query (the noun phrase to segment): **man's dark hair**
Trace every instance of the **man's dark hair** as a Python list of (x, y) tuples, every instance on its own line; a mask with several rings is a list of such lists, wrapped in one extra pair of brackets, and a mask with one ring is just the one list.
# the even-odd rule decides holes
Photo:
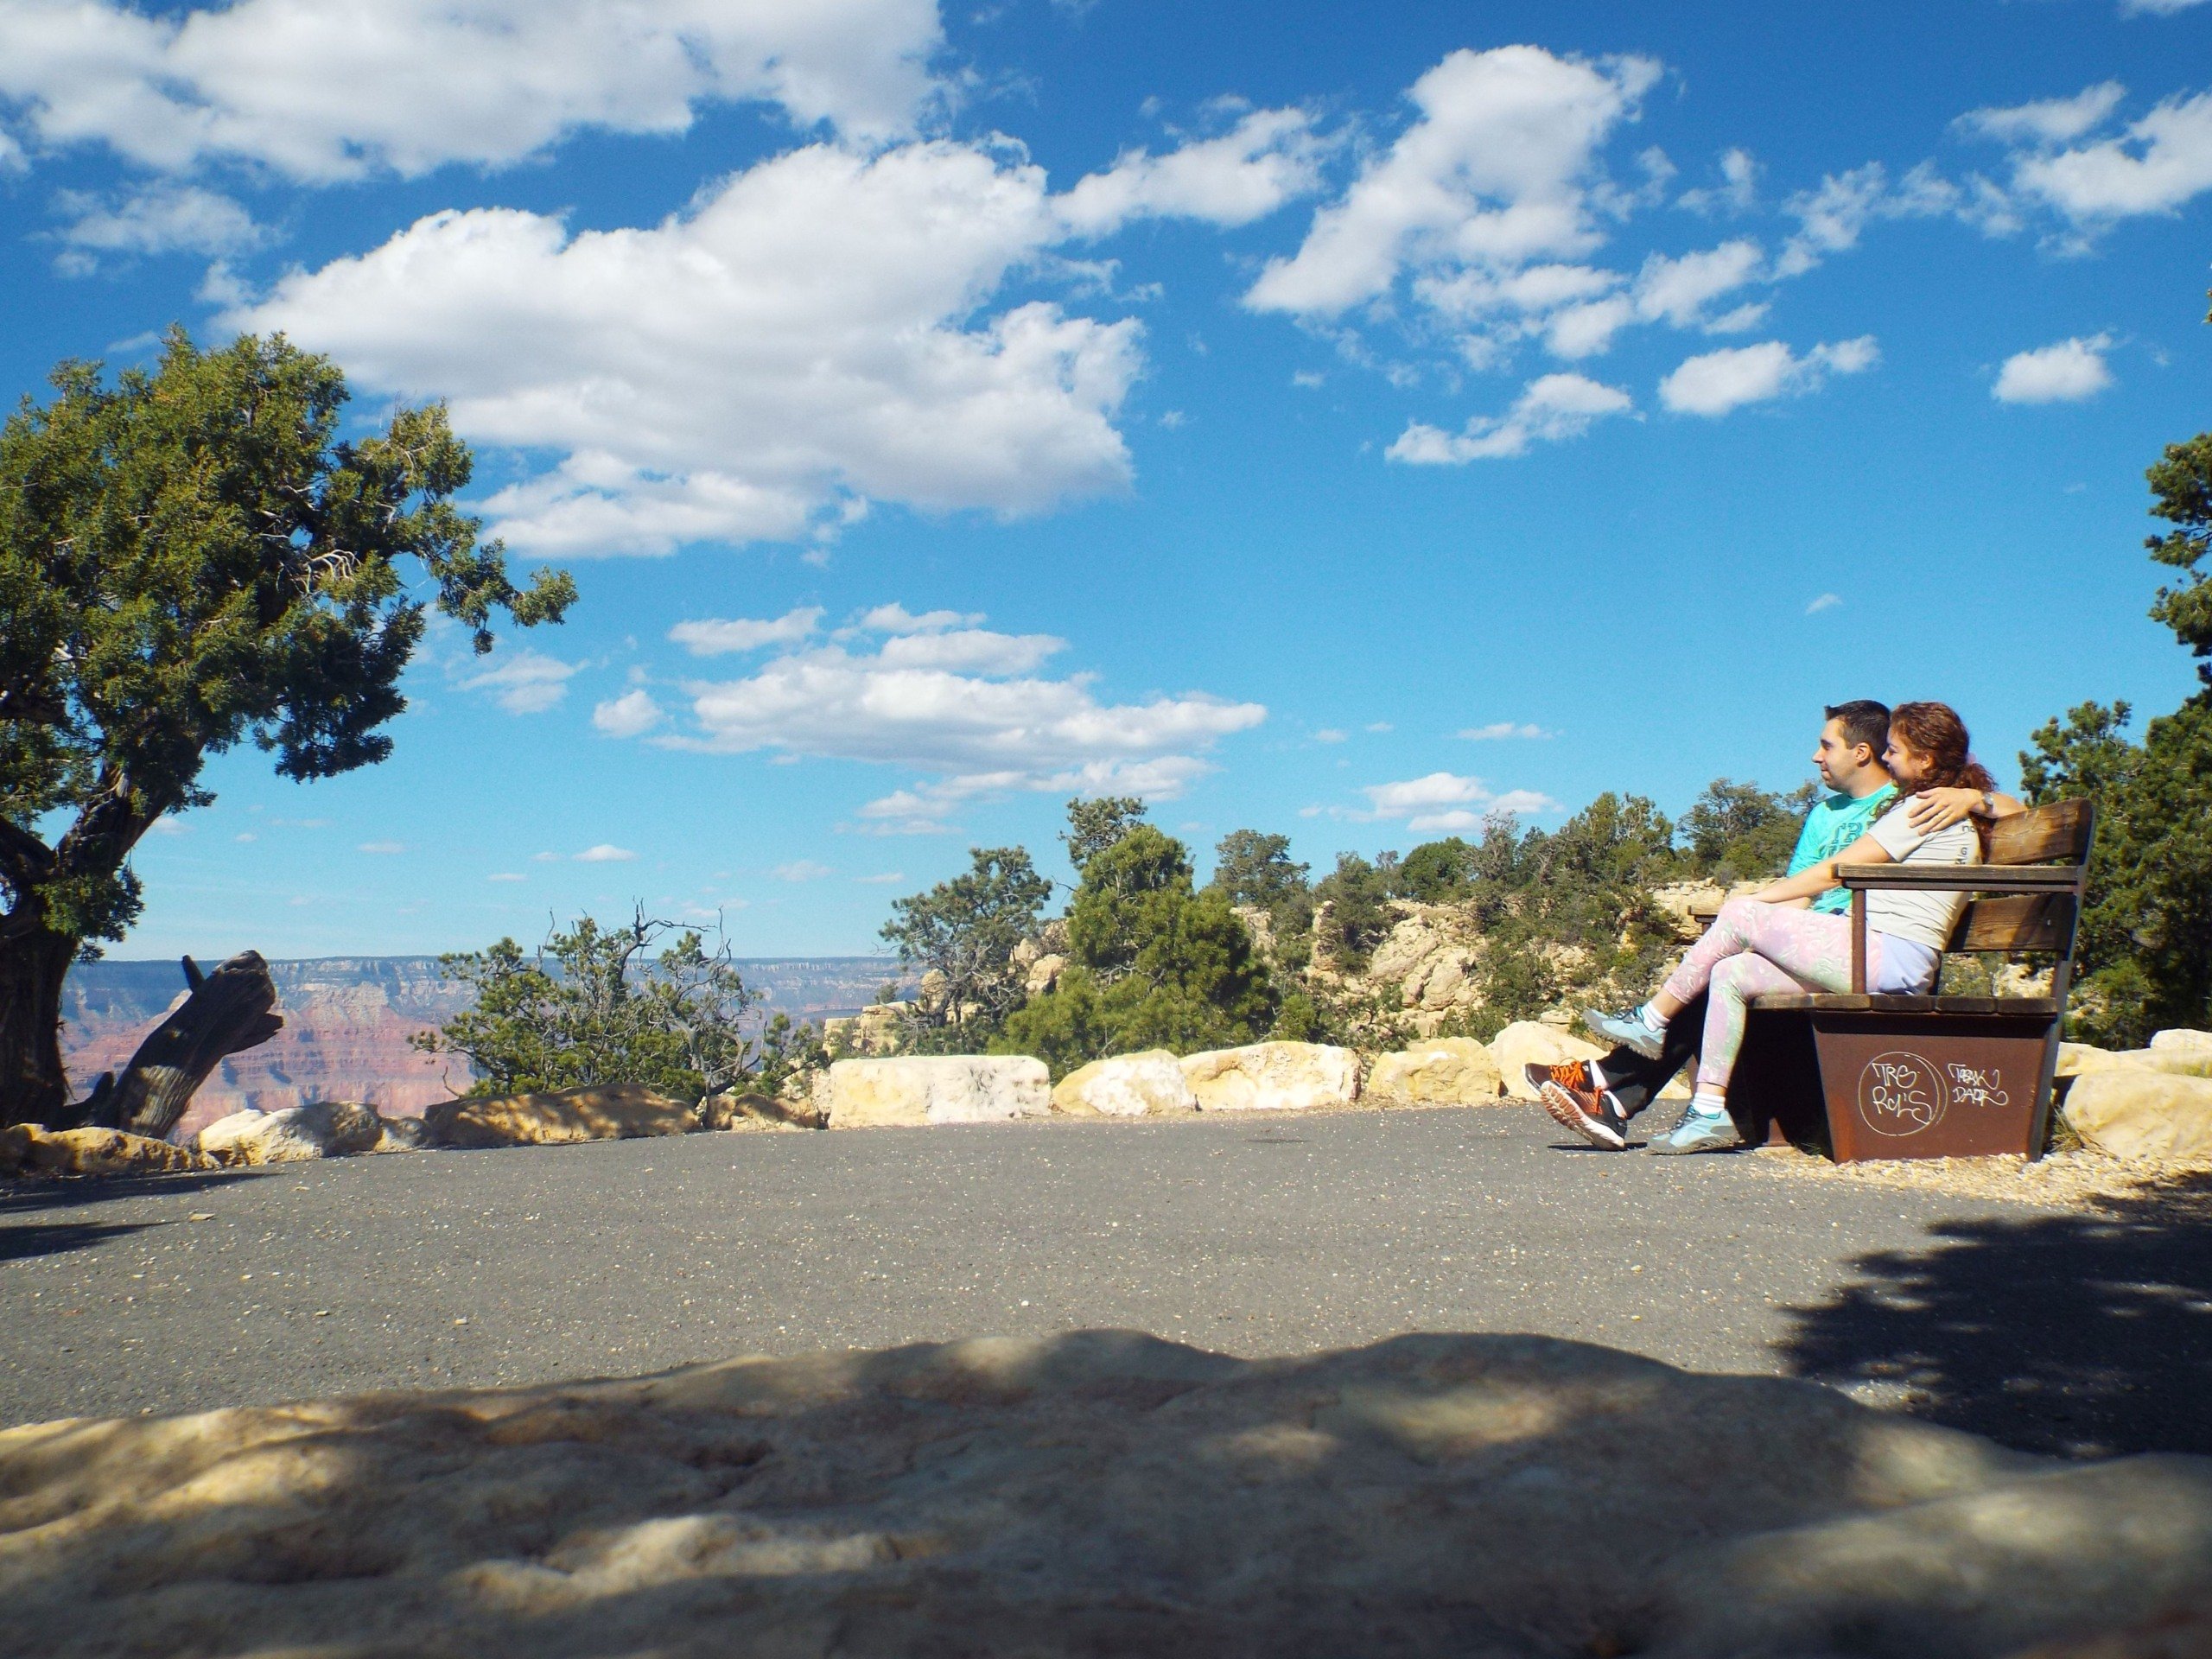
[(1847, 742), (1852, 746), (1866, 745), (1878, 760), (1885, 748), (1891, 713), (1887, 706), (1875, 701), (1861, 699), (1826, 707), (1825, 717), (1840, 722)]

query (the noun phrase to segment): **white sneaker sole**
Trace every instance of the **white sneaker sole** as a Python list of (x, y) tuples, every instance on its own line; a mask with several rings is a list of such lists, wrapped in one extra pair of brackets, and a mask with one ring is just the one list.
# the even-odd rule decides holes
[(1582, 1111), (1570, 1093), (1557, 1084), (1548, 1082), (1541, 1086), (1538, 1098), (1547, 1113), (1563, 1127), (1576, 1132), (1593, 1144), (1608, 1150), (1625, 1151), (1627, 1141), (1602, 1121), (1592, 1119)]

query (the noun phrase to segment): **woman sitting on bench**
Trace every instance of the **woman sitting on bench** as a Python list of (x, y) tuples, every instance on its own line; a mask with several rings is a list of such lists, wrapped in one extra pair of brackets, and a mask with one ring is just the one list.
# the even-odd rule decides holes
[[(1726, 1094), (1753, 999), (1768, 993), (1840, 992), (1851, 988), (1853, 925), (1849, 918), (1802, 908), (1808, 899), (1837, 885), (1837, 864), (1897, 862), (1922, 865), (1966, 865), (1981, 862), (1980, 823), (2024, 810), (2024, 804), (1995, 791), (1993, 779), (1971, 755), (1967, 731), (1955, 712), (1944, 703), (1923, 702), (1894, 708), (1884, 761), (1904, 795), (1865, 835), (1834, 857), (1724, 906), (1714, 923), (1650, 1001), (1627, 1014), (1585, 1014), (1584, 1024), (1601, 1036), (1656, 1058), (1668, 1020), (1709, 985), (1710, 995), (1694, 1096), (1680, 1124), (1649, 1145), (1654, 1154), (1691, 1153), (1733, 1147), (1740, 1140), (1726, 1111)], [(1953, 927), (1968, 899), (1963, 891), (1874, 891), (1867, 893), (1867, 988), (1884, 994), (1918, 994), (1932, 988)]]

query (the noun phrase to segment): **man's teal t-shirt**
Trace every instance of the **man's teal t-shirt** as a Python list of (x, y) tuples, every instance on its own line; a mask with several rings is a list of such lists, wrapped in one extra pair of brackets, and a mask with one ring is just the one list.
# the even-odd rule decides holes
[[(1865, 835), (1877, 817), (1897, 801), (1898, 792), (1894, 784), (1890, 784), (1859, 800), (1839, 792), (1818, 802), (1808, 812), (1787, 871), (1792, 875), (1834, 856)], [(1848, 912), (1850, 895), (1838, 887), (1815, 897), (1809, 908), (1829, 914)]]

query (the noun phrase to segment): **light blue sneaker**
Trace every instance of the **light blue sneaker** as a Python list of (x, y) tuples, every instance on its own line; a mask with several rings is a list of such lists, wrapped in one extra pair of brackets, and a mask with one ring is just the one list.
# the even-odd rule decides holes
[(1646, 1149), (1651, 1154), (1665, 1155), (1731, 1150), (1744, 1144), (1731, 1118), (1726, 1112), (1713, 1114), (1686, 1108), (1682, 1118), (1672, 1129), (1649, 1141)]
[(1626, 1047), (1647, 1059), (1657, 1059), (1662, 1052), (1664, 1032), (1647, 1025), (1635, 1010), (1618, 1014), (1586, 1008), (1581, 1017), (1586, 1028), (1606, 1040)]

